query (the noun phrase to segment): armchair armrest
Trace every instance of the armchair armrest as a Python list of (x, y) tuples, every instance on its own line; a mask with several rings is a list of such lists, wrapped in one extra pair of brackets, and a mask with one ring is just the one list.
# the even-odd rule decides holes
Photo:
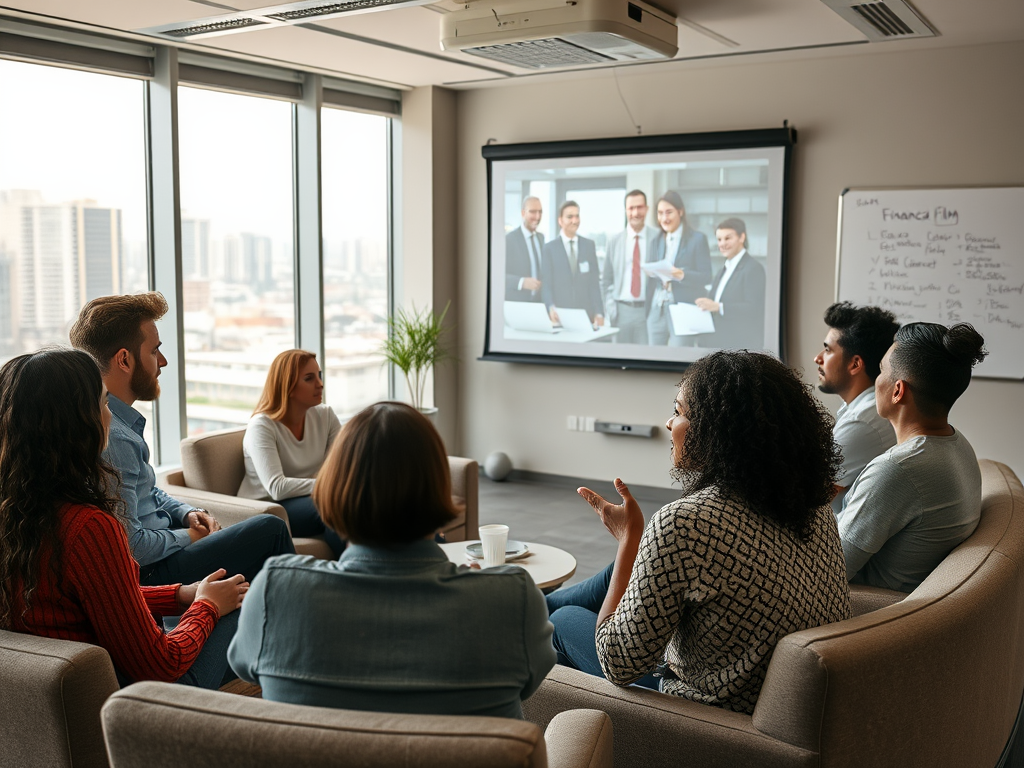
[(595, 710), (573, 710), (560, 713), (554, 717), (545, 732), (545, 740), (550, 768), (613, 768), (613, 751), (612, 722), (606, 713)]
[(725, 768), (740, 765), (815, 765), (817, 755), (769, 736), (756, 729), (749, 715), (701, 704), (636, 686), (618, 687), (604, 679), (556, 664), (535, 694), (523, 702), (524, 717), (542, 728), (553, 722), (558, 713), (581, 709), (594, 709), (607, 713), (613, 725), (615, 737), (615, 768), (643, 765), (647, 768), (677, 768), (681, 766), (700, 766), (710, 768)]
[[(452, 496), (458, 502), (464, 505), (465, 513), (464, 539), (471, 539), (476, 538), (476, 533), (479, 526), (479, 465), (477, 461), (467, 458), (448, 456), (452, 487)], [(450, 535), (448, 541), (461, 540)]]
[[(288, 524), (287, 514), (283, 507), (273, 501), (248, 499), (190, 488), (183, 485), (168, 484), (161, 482), (160, 486), (173, 497), (196, 507), (207, 509), (225, 527), (242, 521), (259, 514), (273, 514)], [(169, 480), (180, 474), (171, 472), (165, 477)]]
[(902, 601), (909, 594), (892, 590), (860, 584), (850, 584), (850, 591), (852, 615), (856, 617)]

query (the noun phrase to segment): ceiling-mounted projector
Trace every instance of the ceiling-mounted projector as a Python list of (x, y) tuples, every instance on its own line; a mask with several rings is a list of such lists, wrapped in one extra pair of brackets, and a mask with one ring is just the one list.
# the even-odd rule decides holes
[(518, 67), (533, 69), (557, 68), (630, 61), (653, 61), (674, 57), (678, 49), (676, 18), (639, 0), (531, 0), (509, 3), (475, 0), (463, 10), (444, 15), (441, 21), (441, 46), (444, 51), (456, 50)]

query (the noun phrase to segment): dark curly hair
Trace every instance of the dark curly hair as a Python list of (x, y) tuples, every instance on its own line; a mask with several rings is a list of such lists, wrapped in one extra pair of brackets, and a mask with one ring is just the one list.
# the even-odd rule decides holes
[(65, 504), (88, 504), (124, 521), (123, 504), (119, 496), (119, 479), (114, 469), (100, 457), (107, 441), (100, 410), (102, 381), (97, 362), (86, 352), (68, 349), (50, 349), (14, 358), (0, 368), (0, 628), (10, 629), (17, 606), (27, 610), (39, 581), (40, 551), (51, 550), (50, 564), (59, 585), (62, 549), (58, 536), (61, 511)]
[(857, 307), (847, 301), (832, 304), (825, 312), (824, 319), (826, 325), (838, 331), (838, 341), (844, 356), (844, 360), (848, 360), (855, 355), (860, 356), (865, 363), (865, 371), (872, 382), (879, 376), (881, 360), (892, 344), (899, 325), (894, 314), (881, 308), (873, 306)]
[(719, 351), (706, 356), (691, 365), (680, 383), (689, 425), (673, 475), (689, 494), (713, 486), (747, 504), (751, 510), (806, 538), (815, 509), (831, 502), (841, 453), (832, 438), (833, 418), (792, 369), (767, 354), (742, 351)]

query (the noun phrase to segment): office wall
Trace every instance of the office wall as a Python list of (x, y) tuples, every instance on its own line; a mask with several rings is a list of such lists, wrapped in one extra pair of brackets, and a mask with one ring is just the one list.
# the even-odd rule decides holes
[[(427, 86), (403, 92), (403, 113), (394, 143), (396, 188), (402, 191), (395, 205), (394, 260), (394, 306), (408, 310), (431, 308), (439, 312), (451, 301), (445, 324), (454, 329), (458, 327), (460, 313), (456, 294), (458, 269), (456, 254), (456, 211), (452, 201), (456, 193), (456, 94), (449, 89)], [(434, 420), (451, 454), (459, 455), (458, 430), (458, 367), (454, 364), (445, 364), (437, 367), (428, 381), (424, 403), (440, 409)], [(396, 396), (408, 401), (403, 374), (396, 371)]]
[[(894, 51), (883, 44), (787, 62), (767, 57), (618, 70), (622, 91), (645, 134), (778, 127), (787, 119), (799, 130), (791, 192), (789, 270), (785, 288), (788, 362), (803, 369), (806, 380), (815, 381), (813, 360), (826, 330), (820, 317), (834, 295), (837, 200), (842, 188), (856, 186), (1024, 184), (1024, 151), (1021, 146), (1024, 106), (1018, 77), (1024, 69), (1024, 42), (972, 47)], [(487, 267), (486, 174), (479, 147), (492, 138), (502, 143), (634, 135), (610, 71), (582, 80), (533, 79), (521, 84), (458, 93), (460, 363), (460, 443), (464, 454), (482, 459), (493, 450), (507, 451), (517, 468), (604, 480), (619, 475), (629, 482), (668, 487), (669, 441), (663, 429), (654, 440), (566, 431), (566, 415), (660, 425), (668, 418), (677, 375), (477, 362), (483, 343)], [(952, 412), (952, 421), (971, 441), (980, 456), (1003, 460), (1024, 477), (1024, 382), (976, 380)], [(833, 410), (841, 403), (835, 396), (821, 396)]]

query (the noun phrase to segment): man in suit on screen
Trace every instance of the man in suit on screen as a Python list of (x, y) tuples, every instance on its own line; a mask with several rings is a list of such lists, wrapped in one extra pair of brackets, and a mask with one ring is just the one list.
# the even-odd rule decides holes
[(764, 268), (746, 251), (747, 237), (745, 222), (738, 218), (728, 218), (720, 223), (715, 230), (719, 249), (726, 262), (714, 279), (711, 289), (711, 298), (696, 298), (695, 305), (712, 314), (715, 327), (715, 333), (700, 336), (699, 346), (726, 349), (743, 349), (760, 350), (765, 348), (764, 336), (766, 275)]
[(581, 308), (587, 311), (594, 326), (602, 326), (604, 322), (603, 308), (595, 241), (576, 235), (580, 225), (580, 207), (575, 201), (565, 201), (559, 211), (558, 220), (560, 235), (545, 245), (542, 262), (541, 294), (552, 321), (559, 324), (557, 308)]
[(505, 292), (505, 301), (534, 302), (541, 302), (541, 263), (544, 244), (544, 235), (536, 231), (542, 216), (542, 205), (539, 198), (531, 196), (524, 199), (521, 212), (523, 224), (506, 234), (505, 267), (506, 271)]
[(627, 226), (624, 231), (613, 236), (608, 243), (607, 254), (601, 278), (601, 284), (605, 313), (609, 325), (620, 329), (615, 341), (621, 343), (648, 344), (647, 319), (647, 283), (651, 280), (642, 272), (641, 265), (655, 258), (659, 231), (645, 223), (649, 208), (645, 193), (635, 189), (626, 194), (625, 203)]

